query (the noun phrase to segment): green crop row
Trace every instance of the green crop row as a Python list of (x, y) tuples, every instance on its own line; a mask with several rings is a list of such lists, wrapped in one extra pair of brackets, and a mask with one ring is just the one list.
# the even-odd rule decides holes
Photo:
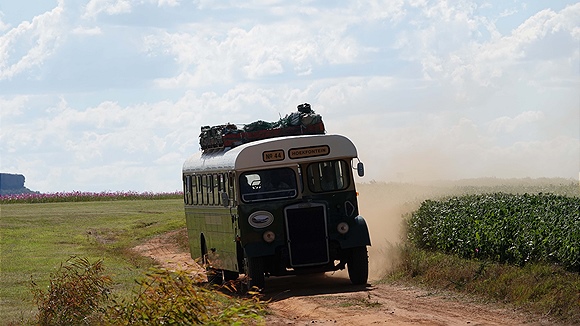
[(417, 211), (413, 212), (409, 220), (409, 240), (421, 248), (455, 254), (465, 258), (487, 259), (503, 263), (523, 265), (529, 262), (544, 262), (560, 264), (570, 271), (580, 272), (580, 198), (549, 194), (517, 194), (493, 193), (486, 194), (459, 196), (437, 201), (431, 200), (424, 201)]

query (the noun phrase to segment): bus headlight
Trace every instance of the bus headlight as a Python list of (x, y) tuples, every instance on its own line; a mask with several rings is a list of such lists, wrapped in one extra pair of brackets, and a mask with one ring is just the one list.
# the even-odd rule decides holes
[(268, 243), (270, 243), (274, 241), (275, 239), (275, 233), (273, 231), (267, 230), (269, 231), (264, 232), (263, 237), (264, 241)]
[(257, 211), (253, 213), (248, 217), (248, 221), (251, 226), (255, 228), (263, 228), (267, 227), (273, 223), (274, 219), (273, 215), (270, 212), (266, 211)]
[(349, 231), (349, 226), (346, 222), (342, 222), (337, 225), (337, 230), (339, 233), (344, 235), (345, 234)]

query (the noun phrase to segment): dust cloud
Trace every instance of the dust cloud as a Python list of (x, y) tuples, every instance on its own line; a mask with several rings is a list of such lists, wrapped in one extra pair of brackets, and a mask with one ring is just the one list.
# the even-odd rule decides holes
[(402, 241), (405, 234), (404, 220), (406, 216), (419, 207), (420, 203), (430, 195), (430, 191), (425, 187), (407, 184), (389, 183), (364, 183), (357, 185), (359, 206), (359, 212), (365, 219), (369, 228), (372, 244), (369, 248), (369, 279), (373, 281), (381, 278), (389, 271), (397, 260), (397, 253), (396, 246)]

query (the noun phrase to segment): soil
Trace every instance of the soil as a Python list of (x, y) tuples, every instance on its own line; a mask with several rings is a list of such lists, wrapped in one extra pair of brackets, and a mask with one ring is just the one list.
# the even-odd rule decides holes
[[(269, 300), (270, 313), (266, 317), (266, 325), (525, 325), (554, 325), (540, 318), (491, 303), (483, 303), (479, 300), (455, 293), (442, 291), (430, 292), (424, 289), (400, 285), (383, 284), (372, 281), (365, 286), (354, 286), (350, 282), (345, 271), (311, 276), (275, 277), (266, 279), (266, 288), (263, 294), (265, 300)], [(202, 281), (205, 277), (202, 268), (193, 261), (186, 249), (179, 245), (176, 240), (184, 230), (179, 230), (156, 237), (133, 249), (141, 254), (150, 257), (163, 267), (171, 270), (185, 269), (198, 276)], [(378, 251), (372, 249), (369, 253), (371, 262)]]

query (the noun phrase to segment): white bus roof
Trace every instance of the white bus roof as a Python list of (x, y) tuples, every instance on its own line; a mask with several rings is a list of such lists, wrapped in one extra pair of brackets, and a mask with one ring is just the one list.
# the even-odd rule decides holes
[(240, 145), (232, 149), (207, 152), (197, 152), (184, 162), (182, 172), (187, 173), (216, 170), (243, 170), (253, 168), (264, 168), (283, 165), (294, 164), (315, 159), (326, 160), (341, 158), (357, 158), (357, 151), (355, 146), (347, 137), (340, 135), (305, 135), (303, 136), (296, 136), (280, 137), (260, 140)]

